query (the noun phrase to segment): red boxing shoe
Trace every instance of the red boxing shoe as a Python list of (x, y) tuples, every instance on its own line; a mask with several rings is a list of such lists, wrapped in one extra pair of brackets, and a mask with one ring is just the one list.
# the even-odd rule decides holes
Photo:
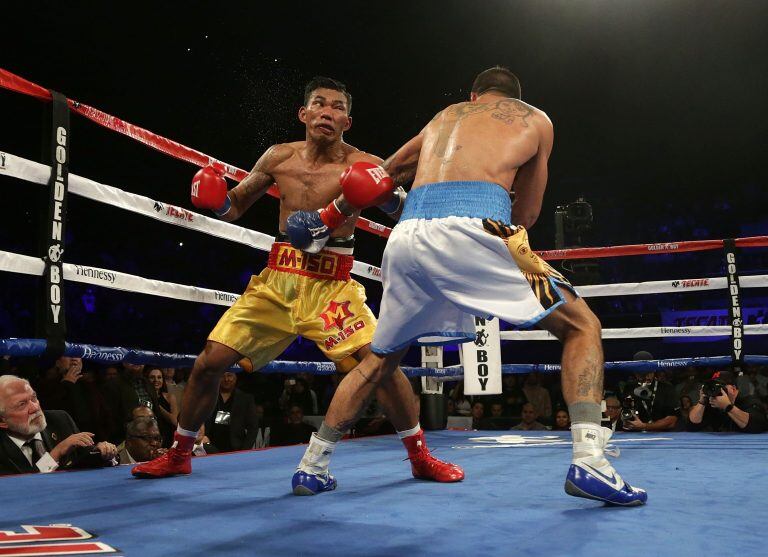
[(191, 452), (194, 445), (195, 437), (182, 435), (177, 431), (174, 435), (174, 444), (165, 454), (151, 461), (135, 466), (131, 471), (134, 476), (142, 478), (156, 478), (191, 473)]
[(413, 476), (418, 479), (423, 479), (446, 483), (451, 482), (457, 482), (463, 480), (465, 476), (463, 469), (458, 465), (442, 461), (432, 456), (426, 444), (423, 430), (419, 430), (417, 434), (401, 439), (408, 450), (408, 455), (411, 462), (412, 472)]
[(151, 461), (140, 464), (134, 467), (131, 472), (135, 476), (141, 478), (155, 478), (166, 477), (181, 474), (191, 474), (191, 452), (183, 451), (176, 448), (171, 448), (163, 455)]

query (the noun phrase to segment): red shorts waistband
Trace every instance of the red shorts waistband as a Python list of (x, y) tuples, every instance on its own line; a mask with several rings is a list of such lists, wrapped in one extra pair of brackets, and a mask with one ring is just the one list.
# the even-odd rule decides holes
[(353, 256), (336, 253), (328, 250), (323, 250), (316, 254), (307, 253), (292, 247), (289, 243), (275, 242), (271, 248), (268, 261), (268, 268), (275, 270), (319, 279), (332, 280), (350, 280), (350, 273), (354, 260)]

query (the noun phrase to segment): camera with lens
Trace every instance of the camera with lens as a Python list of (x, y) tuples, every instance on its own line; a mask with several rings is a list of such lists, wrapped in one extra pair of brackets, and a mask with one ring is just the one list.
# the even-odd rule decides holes
[(630, 394), (622, 399), (621, 406), (620, 419), (624, 422), (629, 422), (633, 421), (638, 414), (638, 412), (635, 408), (635, 404), (634, 399)]
[(710, 397), (716, 397), (722, 395), (722, 390), (724, 390), (727, 384), (723, 381), (719, 379), (711, 379), (704, 382), (702, 386), (702, 390), (705, 396)]
[(646, 383), (639, 383), (637, 387), (633, 390), (633, 394), (639, 398), (643, 400), (651, 400), (653, 393), (650, 384)]

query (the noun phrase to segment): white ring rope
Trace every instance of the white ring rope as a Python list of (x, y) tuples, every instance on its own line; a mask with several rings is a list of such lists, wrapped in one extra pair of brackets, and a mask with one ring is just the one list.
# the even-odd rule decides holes
[[(239, 298), (238, 294), (150, 279), (126, 273), (89, 266), (64, 263), (64, 280), (89, 284), (124, 291), (153, 295), (180, 300), (230, 306)], [(39, 258), (7, 252), (0, 250), (0, 270), (4, 271), (41, 276), (44, 271), (44, 262)]]
[[(74, 194), (162, 221), (240, 243), (264, 251), (269, 251), (274, 237), (128, 192), (73, 174), (69, 174), (69, 190)], [(64, 263), (64, 279), (119, 290), (154, 295), (181, 300), (229, 306), (237, 300), (238, 294), (163, 281), (96, 267)], [(715, 277), (582, 286), (577, 288), (583, 297), (650, 294), (724, 289), (728, 287), (725, 277)], [(728, 336), (731, 327), (718, 327), (652, 327), (603, 330), (603, 338), (642, 338), (672, 336)], [(0, 167), (0, 174), (43, 185), (47, 184), (50, 173), (50, 167), (7, 153), (4, 166)], [(0, 250), (0, 270), (39, 276), (43, 274), (44, 266), (42, 259)], [(555, 340), (546, 331), (505, 331), (500, 334), (503, 340)], [(352, 272), (380, 282), (380, 268), (356, 260)], [(740, 276), (741, 288), (768, 287), (768, 275)], [(747, 325), (747, 330), (753, 334), (766, 334), (755, 325)]]
[[(723, 326), (696, 326), (674, 327), (669, 326), (655, 327), (625, 328), (602, 329), (602, 338), (606, 339), (629, 338), (691, 337), (712, 336), (730, 336), (732, 329), (730, 325)], [(547, 331), (540, 331), (500, 331), (501, 340), (558, 340)], [(768, 324), (745, 325), (745, 334), (768, 334)]]
[[(173, 205), (128, 192), (70, 173), (69, 178), (69, 191), (73, 194), (172, 224), (205, 233), (209, 235), (240, 243), (264, 251), (269, 251), (274, 240), (272, 236), (213, 218)], [(0, 174), (38, 184), (47, 185), (51, 170), (48, 166), (10, 154), (5, 154), (5, 166), (0, 167)], [(354, 261), (352, 273), (381, 282), (381, 273), (378, 267), (359, 261)]]

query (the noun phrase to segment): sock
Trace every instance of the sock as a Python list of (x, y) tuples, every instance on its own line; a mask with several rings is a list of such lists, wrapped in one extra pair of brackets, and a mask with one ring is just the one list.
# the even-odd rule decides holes
[(591, 466), (598, 468), (609, 465), (608, 461), (605, 459), (603, 450), (605, 433), (602, 427), (597, 423), (573, 423), (571, 428), (573, 443), (573, 463), (577, 464), (581, 462), (585, 462)]
[(327, 475), (330, 459), (337, 443), (320, 438), (319, 433), (313, 433), (307, 448), (298, 467), (298, 470), (317, 475)]
[(316, 435), (323, 440), (331, 443), (335, 443), (342, 439), (344, 432), (330, 426), (324, 421), (323, 421), (319, 430)]
[(177, 425), (177, 429), (174, 435), (174, 443), (171, 447), (183, 452), (191, 452), (197, 435), (197, 432), (186, 430)]
[(602, 414), (601, 406), (599, 403), (591, 402), (578, 402), (573, 404), (568, 404), (568, 410), (572, 423), (578, 423), (582, 422), (587, 423), (598, 424), (601, 422)]
[(405, 438), (410, 436), (415, 435), (421, 430), (420, 424), (418, 421), (417, 423), (413, 428), (406, 430), (397, 432), (398, 435), (401, 440)]
[(178, 433), (183, 436), (196, 438), (198, 432), (189, 430), (182, 429), (180, 425), (178, 425), (176, 431)]

